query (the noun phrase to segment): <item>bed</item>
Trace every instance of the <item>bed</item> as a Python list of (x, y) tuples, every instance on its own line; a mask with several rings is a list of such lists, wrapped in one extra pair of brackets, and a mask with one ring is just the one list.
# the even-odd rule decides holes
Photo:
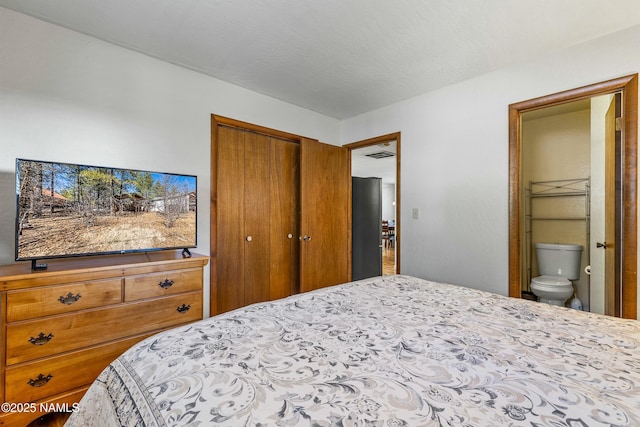
[(73, 426), (399, 426), (640, 426), (640, 323), (492, 294), (456, 285), (437, 283), (399, 274), (358, 281), (254, 305), (155, 335), (137, 344), (108, 366), (92, 385), (66, 424)]

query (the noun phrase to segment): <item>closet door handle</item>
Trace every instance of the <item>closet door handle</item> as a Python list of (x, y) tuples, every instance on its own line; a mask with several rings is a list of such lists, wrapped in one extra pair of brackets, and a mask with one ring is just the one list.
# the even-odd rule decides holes
[(290, 232), (287, 236), (288, 239), (292, 239), (293, 237), (293, 236)]
[(250, 235), (246, 237), (246, 241), (251, 242), (252, 240), (252, 236)]
[(302, 237), (302, 240), (307, 241), (307, 242), (311, 240), (311, 236), (307, 235), (306, 235)]

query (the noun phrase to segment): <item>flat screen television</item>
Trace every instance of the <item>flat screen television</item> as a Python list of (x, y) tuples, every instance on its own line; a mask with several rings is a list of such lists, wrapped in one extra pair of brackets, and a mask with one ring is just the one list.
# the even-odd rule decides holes
[(45, 259), (93, 255), (184, 249), (183, 254), (190, 254), (188, 250), (197, 246), (197, 177), (189, 175), (35, 160), (16, 159), (16, 232), (15, 261), (31, 260), (33, 269), (47, 268), (45, 264), (35, 262)]

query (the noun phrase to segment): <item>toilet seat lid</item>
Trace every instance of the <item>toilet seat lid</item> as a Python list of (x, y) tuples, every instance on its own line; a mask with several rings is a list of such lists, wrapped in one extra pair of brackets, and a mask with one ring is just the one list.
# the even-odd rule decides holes
[(562, 277), (550, 276), (539, 276), (532, 279), (532, 283), (549, 286), (561, 286), (572, 285), (570, 281), (566, 278)]

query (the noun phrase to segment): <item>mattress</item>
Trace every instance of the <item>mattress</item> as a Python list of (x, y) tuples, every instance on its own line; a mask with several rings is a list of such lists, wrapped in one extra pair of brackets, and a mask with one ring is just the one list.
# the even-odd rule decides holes
[(640, 426), (640, 323), (488, 293), (465, 287), (398, 275), (358, 281), (254, 305), (158, 334), (137, 344), (108, 366), (91, 386), (67, 424), (73, 426), (463, 426)]

